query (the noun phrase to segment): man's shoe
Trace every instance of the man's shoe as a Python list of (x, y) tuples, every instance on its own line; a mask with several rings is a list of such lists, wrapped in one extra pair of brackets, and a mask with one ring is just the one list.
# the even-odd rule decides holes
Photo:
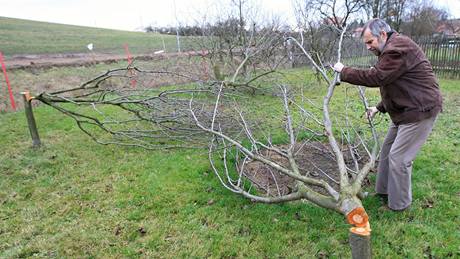
[(388, 194), (375, 193), (371, 195), (380, 199), (379, 200), (383, 201), (383, 202), (387, 203), (388, 199)]
[(386, 203), (385, 205), (384, 205), (380, 207), (379, 207), (378, 211), (384, 212), (385, 211), (398, 212), (402, 212), (410, 209), (410, 206), (407, 207), (402, 209), (398, 209), (398, 210), (390, 208)]

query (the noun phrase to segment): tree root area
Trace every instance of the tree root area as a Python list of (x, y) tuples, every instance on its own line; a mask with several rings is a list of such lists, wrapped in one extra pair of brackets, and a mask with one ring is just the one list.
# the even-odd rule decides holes
[[(317, 179), (322, 179), (337, 191), (339, 190), (339, 169), (334, 155), (330, 147), (326, 144), (319, 142), (309, 142), (307, 143), (297, 144), (294, 149), (294, 158), (302, 175)], [(281, 173), (275, 169), (259, 161), (248, 161), (241, 167), (245, 176), (261, 194), (274, 197), (288, 194), (294, 191), (296, 184), (294, 179)], [(266, 158), (279, 164), (286, 168), (290, 168), (288, 159), (273, 151), (267, 150), (263, 150), (259, 153)], [(354, 171), (356, 171), (356, 164), (350, 151), (346, 146), (342, 146), (342, 152), (347, 165), (350, 179), (354, 176)], [(367, 161), (367, 157), (363, 151), (354, 150), (354, 155), (360, 167)], [(309, 186), (314, 190), (327, 196), (327, 192), (323, 188), (315, 186)], [(369, 179), (365, 179), (364, 186), (370, 185)], [(277, 147), (284, 150), (287, 146), (279, 146)]]

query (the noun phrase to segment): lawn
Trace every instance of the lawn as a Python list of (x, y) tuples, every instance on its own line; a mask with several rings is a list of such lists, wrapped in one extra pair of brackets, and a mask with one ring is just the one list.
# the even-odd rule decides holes
[[(134, 32), (86, 27), (34, 21), (2, 17), (0, 17), (0, 51), (6, 56), (18, 54), (75, 53), (88, 53), (87, 44), (93, 43), (95, 52), (100, 53), (125, 54), (124, 44), (128, 44), (130, 52), (134, 54), (139, 54), (152, 53), (155, 51), (162, 50), (165, 45), (167, 51), (177, 51), (176, 42), (176, 37), (169, 35), (162, 35), (155, 33)], [(187, 42), (182, 42), (182, 49), (187, 49)], [(185, 37), (181, 41), (187, 41)]]
[[(298, 202), (275, 205), (256, 204), (224, 189), (212, 172), (204, 150), (166, 150), (148, 151), (143, 149), (98, 145), (81, 132), (72, 120), (49, 107), (42, 105), (35, 109), (36, 120), (44, 147), (35, 150), (31, 148), (31, 142), (23, 112), (0, 113), (0, 130), (3, 134), (0, 143), (2, 150), (0, 154), (0, 257), (140, 257), (163, 258), (194, 257), (230, 258), (261, 257), (350, 258), (350, 249), (347, 243), (349, 226), (341, 215), (305, 202)], [(427, 144), (423, 147), (414, 164), (413, 185), (414, 203), (410, 210), (402, 213), (382, 212), (378, 209), (381, 205), (374, 196), (363, 200), (371, 221), (373, 254), (375, 258), (454, 258), (460, 256), (460, 176), (458, 152), (460, 143), (460, 91), (457, 87), (460, 81), (441, 80), (441, 88), (445, 98), (445, 107)], [(320, 100), (325, 89), (313, 87), (304, 89), (312, 99)], [(335, 99), (344, 98), (344, 85), (335, 94)], [(369, 90), (372, 102), (376, 101), (377, 91)], [(299, 81), (306, 72), (298, 69), (297, 76)], [(385, 120), (379, 127), (385, 127)]]

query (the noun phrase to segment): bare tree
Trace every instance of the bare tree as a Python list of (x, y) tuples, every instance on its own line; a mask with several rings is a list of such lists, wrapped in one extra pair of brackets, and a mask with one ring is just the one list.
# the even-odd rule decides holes
[[(324, 0), (298, 0), (294, 2), (294, 7), (297, 23), (297, 27), (299, 32), (300, 44), (311, 53), (313, 60), (321, 66), (325, 66), (330, 65), (336, 57), (336, 51), (340, 33), (345, 25), (349, 26), (353, 21), (361, 17), (365, 11), (366, 4), (361, 0), (349, 0), (345, 1), (339, 0), (328, 1)], [(304, 58), (302, 49), (297, 48), (296, 52), (300, 52)], [(318, 76), (321, 78), (320, 71), (316, 70)]]
[[(361, 202), (363, 183), (375, 163), (379, 149), (377, 133), (371, 120), (364, 124), (357, 124), (346, 104), (342, 112), (331, 113), (330, 103), (339, 81), (338, 74), (328, 72), (320, 58), (313, 58), (312, 53), (305, 47), (302, 32), (297, 37), (285, 35), (275, 30), (260, 30), (257, 37), (254, 28), (240, 49), (243, 55), (232, 69), (230, 75), (205, 81), (195, 76), (181, 72), (144, 70), (134, 67), (111, 70), (73, 89), (37, 95), (37, 99), (72, 117), (83, 131), (99, 143), (135, 146), (151, 149), (185, 147), (207, 148), (207, 153), (212, 168), (220, 183), (228, 190), (257, 202), (276, 203), (300, 200), (307, 200), (321, 207), (333, 210), (345, 216), (348, 222), (352, 225), (350, 239), (354, 256), (370, 257), (370, 227), (367, 214)], [(282, 72), (275, 70), (283, 59), (283, 37), (297, 46), (320, 74), (327, 90), (320, 106), (303, 94), (303, 89), (290, 84), (289, 80)], [(341, 61), (342, 43), (347, 33), (347, 20), (359, 5), (352, 1), (345, 1), (345, 5), (339, 7), (343, 15), (333, 9), (333, 29), (337, 38), (335, 61)], [(185, 84), (180, 87), (160, 88), (152, 83), (162, 77), (172, 77)], [(325, 157), (333, 164), (327, 170), (313, 157), (302, 156), (302, 151), (308, 149), (318, 151), (321, 157)], [(257, 58), (265, 60), (265, 64), (256, 66), (255, 72), (248, 76), (241, 73), (242, 67)], [(368, 108), (363, 88), (355, 88), (361, 98), (363, 109)], [(258, 82), (264, 83), (248, 96), (244, 89)], [(255, 99), (257, 91), (270, 94), (261, 103)], [(139, 87), (133, 90), (128, 83), (135, 76)], [(267, 62), (267, 57), (275, 58), (275, 62)], [(263, 54), (268, 48), (272, 54)]]
[(205, 16), (206, 21), (197, 21), (202, 27), (202, 37), (197, 37), (195, 41), (195, 48), (205, 50), (203, 55), (213, 74), (214, 79), (232, 84), (247, 85), (242, 80), (247, 82), (257, 74), (259, 68), (274, 70), (285, 61), (285, 54), (280, 52), (285, 51), (283, 33), (283, 25), (280, 21), (273, 17), (263, 20), (261, 18), (262, 13), (258, 7), (249, 1), (237, 0), (231, 0), (219, 7), (218, 16), (214, 18)]
[(431, 1), (417, 1), (412, 5), (408, 14), (407, 21), (402, 27), (402, 31), (406, 34), (410, 35), (413, 37), (429, 36), (434, 34), (437, 28), (442, 21), (447, 21), (448, 16), (448, 12), (444, 10), (436, 8)]
[(390, 26), (398, 32), (405, 21), (406, 21), (409, 14), (413, 8), (416, 8), (418, 1), (414, 0), (363, 0), (364, 7), (367, 13), (367, 18), (378, 18), (385, 19)]

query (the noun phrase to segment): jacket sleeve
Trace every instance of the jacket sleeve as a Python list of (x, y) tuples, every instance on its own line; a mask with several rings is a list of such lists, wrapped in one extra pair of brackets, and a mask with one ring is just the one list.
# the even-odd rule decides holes
[(377, 105), (376, 107), (378, 111), (382, 113), (386, 113), (386, 110), (384, 106), (382, 101), (380, 101)]
[(356, 69), (349, 67), (344, 67), (341, 73), (341, 80), (353, 84), (358, 85), (362, 85), (370, 87), (383, 87), (391, 83), (398, 78), (407, 71), (407, 68), (405, 59), (404, 54), (399, 51), (391, 50), (383, 53), (375, 67), (365, 70), (360, 69)]

